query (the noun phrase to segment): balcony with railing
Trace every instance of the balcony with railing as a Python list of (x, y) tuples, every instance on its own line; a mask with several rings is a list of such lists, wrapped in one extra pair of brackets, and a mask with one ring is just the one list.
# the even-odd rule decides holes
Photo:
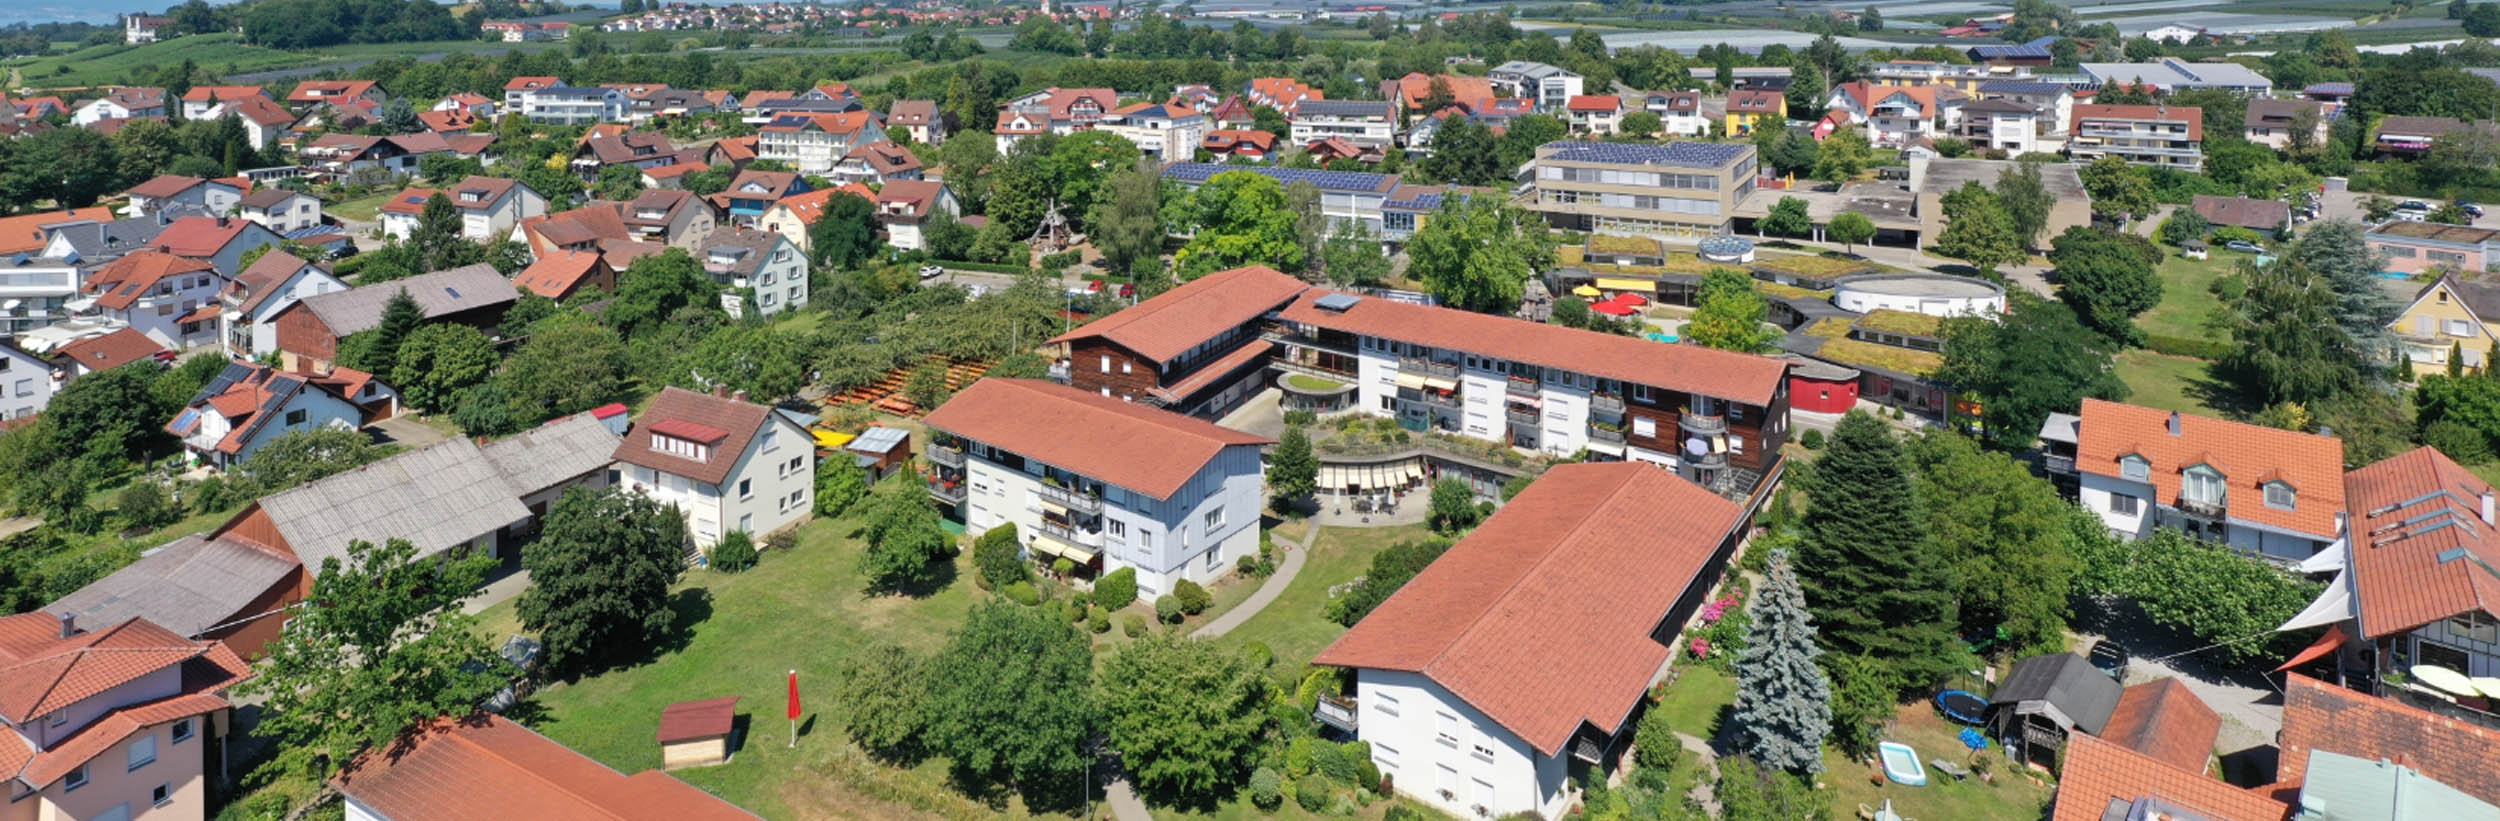
[(1045, 518), (1039, 522), (1038, 529), (1041, 534), (1068, 544), (1085, 547), (1100, 548), (1103, 543), (1103, 534), (1098, 525), (1091, 529), (1064, 524)]
[(2043, 456), (2043, 466), (2047, 473), (2062, 475), (2071, 475), (2076, 473), (2076, 458), (2071, 455), (2062, 455), (2048, 454)]
[(1533, 410), (1514, 408), (1509, 408), (1504, 412), (1507, 419), (1511, 425), (1533, 428), (1539, 424), (1539, 415), (1537, 411)]
[(1706, 469), (1725, 468), (1728, 463), (1728, 453), (1723, 450), (1714, 450), (1697, 456), (1687, 455), (1684, 460), (1687, 464), (1697, 468)]
[(1539, 393), (1540, 383), (1537, 379), (1512, 375), (1506, 381), (1508, 394), (1524, 396), (1535, 396)]
[(1620, 395), (1601, 393), (1592, 393), (1590, 399), (1590, 408), (1595, 413), (1620, 415), (1626, 411), (1626, 403)]
[(1611, 428), (1592, 423), (1588, 430), (1588, 438), (1593, 442), (1621, 445), (1626, 444), (1626, 431), (1619, 427)]
[(1687, 411), (1679, 415), (1679, 424), (1684, 430), (1698, 434), (1715, 434), (1727, 432), (1727, 424), (1725, 416), (1720, 414), (1705, 414)]
[(926, 454), (930, 462), (939, 465), (959, 468), (964, 465), (965, 455), (963, 451), (955, 446), (933, 442), (926, 447)]
[(1313, 716), (1323, 723), (1348, 733), (1358, 732), (1357, 703), (1355, 699), (1323, 693), (1319, 694)]
[(961, 504), (966, 500), (967, 491), (961, 479), (946, 479), (931, 477), (923, 485), (931, 496), (943, 502), (951, 504)]
[(2189, 518), (2210, 521), (2219, 521), (2225, 518), (2227, 509), (2224, 498), (2217, 498), (2209, 500), (2193, 499), (2182, 496), (2177, 501), (2175, 506), (2181, 514)]
[(1083, 493), (1063, 486), (1045, 483), (1037, 486), (1038, 495), (1044, 501), (1075, 512), (1099, 514), (1102, 509), (1102, 502), (1098, 495)]
[(1460, 395), (1456, 391), (1448, 392), (1418, 389), (1416, 390), (1402, 390), (1398, 393), (1400, 399), (1434, 407), (1454, 410), (1460, 408), (1462, 404)]
[(1401, 357), (1399, 364), (1400, 372), (1420, 375), (1425, 377), (1455, 380), (1459, 374), (1458, 366), (1452, 363), (1437, 362), (1417, 357)]

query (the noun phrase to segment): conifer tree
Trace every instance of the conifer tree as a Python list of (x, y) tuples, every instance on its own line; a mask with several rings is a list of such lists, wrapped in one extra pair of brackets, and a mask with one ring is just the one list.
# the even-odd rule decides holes
[(1809, 499), (1797, 565), (1808, 605), (1826, 650), (1871, 656), (1895, 669), (1903, 686), (1924, 687), (1952, 670), (1956, 605), (1946, 573), (1951, 558), (1934, 555), (1899, 441), (1883, 422), (1861, 411), (1852, 411), (1837, 425), (1829, 447), (1798, 483)]
[(1815, 660), (1821, 651), (1815, 642), (1815, 630), (1787, 549), (1774, 549), (1769, 560), (1767, 584), (1751, 606), (1745, 649), (1736, 661), (1738, 689), (1733, 718), (1740, 746), (1760, 765), (1800, 773), (1821, 771), (1821, 746), (1830, 729), (1830, 685)]

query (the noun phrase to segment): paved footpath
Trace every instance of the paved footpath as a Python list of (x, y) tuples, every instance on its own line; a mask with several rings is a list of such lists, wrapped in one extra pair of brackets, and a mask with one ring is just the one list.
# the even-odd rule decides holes
[[(1203, 639), (1222, 636), (1254, 617), (1277, 598), (1289, 586), (1306, 562), (1307, 550), (1304, 546), (1280, 537), (1272, 537), (1271, 541), (1283, 549), (1283, 555), (1276, 572), (1245, 601), (1193, 632), (1191, 637)], [(1314, 522), (1307, 538), (1312, 542), (1316, 541), (1323, 526)]]

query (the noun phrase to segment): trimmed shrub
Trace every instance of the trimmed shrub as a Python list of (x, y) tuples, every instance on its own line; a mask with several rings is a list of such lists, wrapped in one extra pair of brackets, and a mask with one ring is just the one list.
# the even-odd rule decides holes
[(2222, 359), (2231, 353), (2231, 346), (2227, 343), (2213, 340), (2157, 334), (2146, 334), (2144, 347), (2158, 353), (2212, 360)]
[(1087, 616), (1086, 621), (1089, 631), (1096, 634), (1103, 634), (1108, 632), (1110, 628), (1110, 621), (1107, 613), (1100, 610), (1094, 610)]
[(1296, 780), (1294, 790), (1295, 800), (1304, 810), (1315, 813), (1321, 812), (1328, 804), (1331, 791), (1330, 786), (1325, 778), (1314, 776)]
[(1143, 636), (1147, 630), (1147, 622), (1141, 614), (1129, 613), (1122, 616), (1123, 631), (1126, 636), (1134, 638)]
[(1062, 616), (1071, 623), (1084, 621), (1087, 614), (1087, 608), (1079, 603), (1071, 601), (1061, 603)]
[(1198, 615), (1208, 609), (1212, 603), (1211, 597), (1203, 587), (1193, 581), (1184, 579), (1177, 582), (1172, 595), (1177, 601), (1182, 611), (1188, 615)]
[(1800, 435), (1800, 444), (1808, 450), (1820, 450), (1824, 444), (1824, 435), (1819, 429), (1808, 429)]
[(1157, 597), (1154, 602), (1154, 607), (1159, 619), (1167, 623), (1178, 623), (1185, 615), (1182, 605), (1174, 595), (1166, 594)]
[(1127, 606), (1135, 601), (1137, 591), (1134, 568), (1122, 567), (1103, 576), (1095, 582), (1092, 593), (1093, 602), (1106, 609), (1117, 610)]
[(1285, 774), (1299, 781), (1314, 771), (1316, 753), (1313, 748), (1313, 740), (1307, 736), (1293, 738), (1288, 744), (1285, 754)]
[(785, 528), (768, 535), (765, 540), (765, 547), (769, 550), (778, 552), (791, 550), (796, 547), (797, 537), (795, 528)]
[(1052, 564), (1052, 569), (1055, 574), (1064, 577), (1073, 572), (1075, 565), (1073, 561), (1065, 557), (1057, 557)]
[(1383, 821), (1430, 821), (1430, 817), (1423, 811), (1410, 804), (1400, 803), (1390, 806), (1383, 816)]
[(1236, 560), (1236, 572), (1245, 575), (1255, 575), (1258, 565), (1258, 557), (1251, 555), (1243, 555)]
[(1029, 582), (1019, 581), (1006, 585), (1001, 589), (1001, 593), (1004, 597), (1021, 605), (1030, 606), (1038, 605), (1041, 601), (1040, 592)]
[(1640, 767), (1669, 770), (1676, 766), (1686, 753), (1680, 739), (1667, 721), (1668, 711), (1652, 706), (1643, 716), (1637, 726), (1635, 738), (1635, 761)]
[(751, 537), (744, 531), (732, 530), (714, 546), (709, 554), (709, 563), (713, 568), (722, 572), (737, 573), (753, 567), (757, 562), (758, 556)]
[(1019, 555), (1021, 549), (1017, 541), (1018, 535), (1014, 524), (1004, 524), (983, 532), (975, 542), (974, 555), (979, 581), (992, 589), (1031, 580), (1031, 573), (1026, 563)]
[(1271, 665), (1273, 661), (1273, 650), (1263, 642), (1253, 640), (1247, 643), (1244, 649), (1245, 654), (1252, 659), (1255, 665), (1263, 669)]
[(1251, 774), (1248, 784), (1249, 800), (1262, 810), (1273, 811), (1282, 805), (1282, 778), (1276, 770), (1266, 767), (1259, 767)]

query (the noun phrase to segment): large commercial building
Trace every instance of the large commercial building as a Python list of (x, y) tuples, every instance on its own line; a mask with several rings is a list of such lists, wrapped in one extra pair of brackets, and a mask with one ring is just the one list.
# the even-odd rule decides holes
[(1727, 234), (1735, 207), (1756, 187), (1756, 151), (1750, 144), (1679, 142), (1657, 145), (1574, 142), (1555, 142), (1539, 147), (1532, 162), (1533, 179), (1523, 205), (1546, 216), (1553, 227), (1572, 230), (1654, 236), (1664, 239), (1696, 242), (1705, 237)]
[(2075, 125), (2068, 152), (2077, 163), (2087, 163), (2102, 156), (2115, 156), (2134, 164), (2195, 173), (2201, 171), (2203, 130), (2202, 109), (2190, 106), (2136, 105), (2076, 105), (2073, 110)]

